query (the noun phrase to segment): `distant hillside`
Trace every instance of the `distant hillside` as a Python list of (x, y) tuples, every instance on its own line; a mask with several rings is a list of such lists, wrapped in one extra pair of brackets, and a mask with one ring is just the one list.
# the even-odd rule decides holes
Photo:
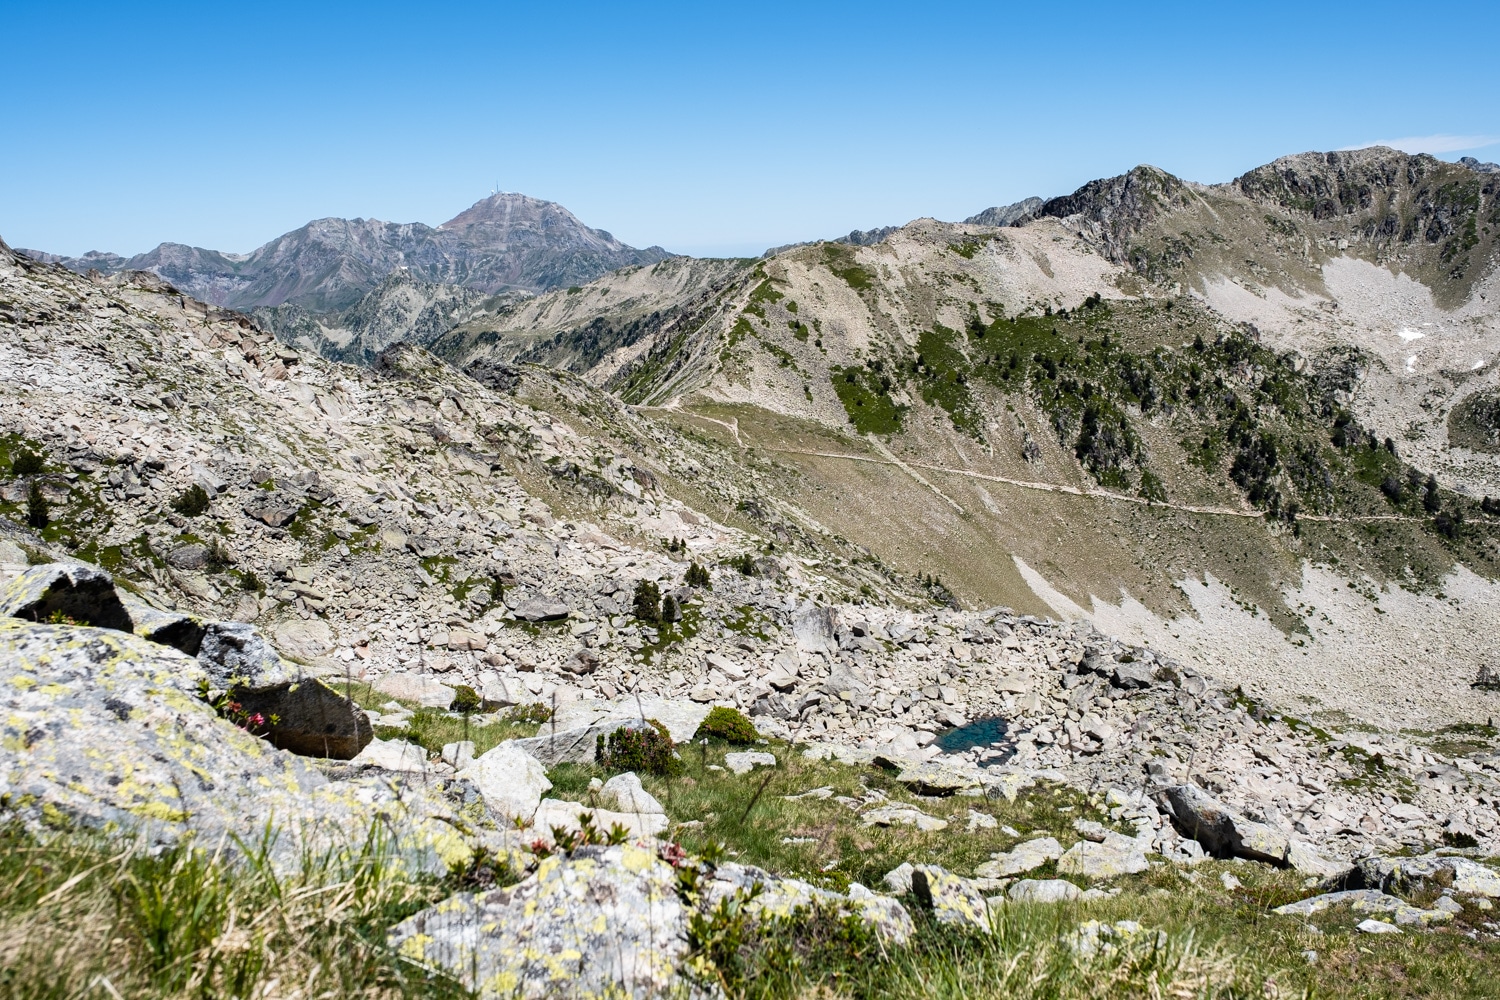
[(454, 285), (488, 294), (509, 290), (535, 292), (587, 282), (619, 267), (652, 263), (672, 256), (659, 247), (636, 249), (618, 241), (606, 231), (589, 228), (561, 205), (517, 194), (501, 193), (482, 200), (436, 229), (420, 223), (398, 224), (376, 220), (328, 218), (316, 220), (243, 256), (167, 242), (134, 258), (96, 251), (74, 259), (27, 249), (18, 252), (82, 272), (94, 268), (106, 273), (134, 270), (150, 271), (196, 297), (216, 305), (245, 311), (288, 304), (316, 314), (351, 307), (399, 268), (418, 281)]

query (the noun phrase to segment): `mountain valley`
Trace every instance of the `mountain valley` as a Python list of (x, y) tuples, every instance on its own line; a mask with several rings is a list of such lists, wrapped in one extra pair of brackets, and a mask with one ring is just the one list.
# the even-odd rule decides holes
[[(0, 803), (19, 866), (63, 844), (74, 859), (8, 872), (0, 898), (3, 961), (46, 971), (72, 996), (192, 968), (205, 996), (905, 995), (946, 974), (950, 995), (1147, 996), (1375, 996), (1398, 957), (1460, 997), (1482, 997), (1500, 945), (1500, 731), (1500, 170), (1378, 148), (1288, 156), (1222, 184), (1197, 184), (1145, 165), (1060, 196), (777, 248), (756, 259), (702, 259), (628, 247), (547, 201), (497, 194), (438, 227), (324, 219), (241, 256), (169, 244), (133, 258), (0, 250)], [(141, 841), (132, 879), (244, 878), (245, 898), (176, 965), (123, 958), (137, 934), (95, 931), (136, 917), (96, 883), (126, 833)], [(337, 900), (295, 947), (251, 912), (282, 915), (326, 894)], [(239, 920), (287, 956), (287, 984), (258, 965), (235, 986), (231, 954), (259, 954)]]

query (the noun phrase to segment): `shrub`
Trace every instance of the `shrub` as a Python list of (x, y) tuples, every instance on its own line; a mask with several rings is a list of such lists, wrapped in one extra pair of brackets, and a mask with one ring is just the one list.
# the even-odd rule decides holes
[(205, 489), (200, 485), (195, 483), (171, 501), (170, 506), (176, 512), (185, 516), (197, 516), (209, 511), (209, 497)]
[(711, 589), (711, 582), (708, 570), (696, 561), (691, 563), (685, 574), (684, 582), (688, 586), (704, 589)]
[(669, 776), (679, 773), (683, 762), (674, 754), (674, 744), (666, 727), (656, 720), (647, 720), (648, 725), (642, 729), (623, 726), (607, 736), (601, 734), (596, 741), (596, 762), (607, 770), (617, 772), (633, 771), (638, 774)]
[(503, 721), (515, 723), (526, 723), (540, 725), (550, 720), (552, 716), (552, 710), (543, 703), (531, 703), (530, 704), (513, 706), (504, 714)]
[(675, 596), (668, 594), (662, 600), (660, 617), (663, 622), (675, 622), (680, 620), (682, 616), (681, 608)]
[(27, 476), (40, 474), (44, 468), (44, 460), (40, 455), (27, 449), (22, 448), (16, 452), (12, 460), (12, 473), (16, 476)]
[(731, 707), (719, 706), (712, 709), (702, 723), (695, 734), (694, 739), (713, 738), (740, 745), (753, 743), (760, 737), (752, 722), (740, 711)]
[(637, 619), (648, 622), (656, 622), (660, 620), (661, 616), (659, 588), (655, 582), (641, 579), (636, 585), (633, 601), (633, 614)]
[(208, 545), (208, 549), (206, 569), (209, 573), (221, 573), (232, 567), (236, 561), (236, 557), (221, 538), (212, 538)]
[(27, 522), (30, 527), (39, 530), (45, 528), (50, 522), (50, 510), (48, 502), (42, 493), (39, 482), (33, 480), (29, 485), (27, 497)]
[(1441, 503), (1439, 493), (1438, 484), (1434, 476), (1429, 475), (1426, 480), (1422, 500), (1422, 504), (1425, 511), (1430, 514), (1434, 514), (1440, 509)]
[(455, 711), (466, 715), (478, 711), (482, 706), (482, 700), (476, 691), (471, 686), (461, 684), (456, 686), (454, 696), (450, 705), (450, 711)]

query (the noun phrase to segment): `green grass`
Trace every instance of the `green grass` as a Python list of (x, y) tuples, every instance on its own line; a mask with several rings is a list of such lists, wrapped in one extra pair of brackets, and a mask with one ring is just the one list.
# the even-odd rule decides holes
[(385, 861), (385, 843), (373, 835), (367, 853), (347, 863), (308, 858), (299, 872), (278, 874), (253, 853), (238, 865), (210, 852), (179, 847), (161, 853), (79, 832), (52, 836), (45, 844), (15, 827), (0, 829), (0, 997), (4, 1000), (58, 1000), (86, 997), (174, 998), (262, 997), (459, 998), (467, 995), (448, 981), (401, 962), (383, 943), (387, 927), (458, 889), (461, 879), (413, 881), (395, 875)]
[[(645, 785), (666, 807), (669, 815), (681, 825), (674, 833), (691, 853), (724, 843), (733, 859), (843, 890), (851, 881), (879, 888), (883, 875), (907, 860), (931, 861), (968, 876), (994, 853), (1036, 836), (1076, 837), (1071, 825), (1075, 818), (1105, 819), (1081, 794), (1059, 787), (1024, 791), (1015, 802), (958, 795), (944, 798), (918, 797), (896, 782), (894, 774), (875, 767), (853, 768), (839, 763), (809, 760), (789, 744), (776, 740), (764, 747), (778, 758), (778, 766), (739, 776), (722, 769), (724, 754), (741, 749), (715, 740), (706, 747), (697, 744), (680, 746), (686, 770), (673, 778), (642, 777)], [(832, 798), (789, 801), (784, 797), (830, 786), (835, 795), (861, 799), (876, 791), (894, 803), (914, 806), (925, 813), (950, 821), (947, 829), (928, 833), (909, 827), (860, 827), (854, 811)], [(587, 801), (589, 779), (608, 775), (592, 765), (562, 765), (549, 774), (559, 796)], [(998, 827), (966, 832), (970, 809), (995, 817)], [(1022, 835), (1014, 838), (998, 828), (1008, 824)], [(784, 843), (787, 838), (809, 842)]]
[(468, 718), (439, 709), (416, 706), (382, 694), (367, 684), (330, 678), (329, 683), (335, 690), (351, 698), (360, 708), (386, 712), (382, 706), (394, 701), (411, 714), (410, 720), (403, 726), (376, 725), (374, 734), (381, 739), (404, 740), (421, 746), (431, 755), (438, 755), (446, 744), (468, 740), (475, 744), (475, 756), (479, 756), (508, 739), (525, 738), (537, 735), (537, 721), (518, 721), (513, 718), (519, 709), (507, 709), (492, 713), (475, 713)]
[(875, 277), (856, 263), (854, 251), (846, 246), (839, 244), (825, 243), (822, 247), (824, 255), (824, 263), (833, 274), (843, 280), (849, 287), (857, 292), (863, 292), (873, 287)]

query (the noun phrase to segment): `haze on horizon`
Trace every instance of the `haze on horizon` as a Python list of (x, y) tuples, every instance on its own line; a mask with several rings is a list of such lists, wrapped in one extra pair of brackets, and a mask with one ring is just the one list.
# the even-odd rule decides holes
[(0, 235), (10, 244), (75, 255), (94, 249), (134, 254), (168, 240), (242, 253), (320, 216), (367, 217), (437, 225), (497, 188), (555, 201), (628, 243), (700, 255), (755, 254), (769, 246), (932, 216), (952, 220), (1032, 195), (1050, 196), (1147, 161), (1188, 179), (1216, 183), (1287, 153), (1388, 143), (1410, 151), (1493, 159), (1500, 140), (1500, 76), (1488, 47), (1500, 23), (1495, 4), (1455, 3), (1422, 17), (1464, 27), (1415, 49), (1408, 7), (1387, 3), (1272, 4), (1255, 12), (1176, 3), (1144, 17), (1101, 4), (796, 5), (776, 2), (728, 12), (686, 4), (602, 5), (445, 4), (433, 11), (383, 2), (202, 10), (186, 4), (52, 6), (6, 1), (2, 52), (17, 88), (6, 110), (0, 166)]

